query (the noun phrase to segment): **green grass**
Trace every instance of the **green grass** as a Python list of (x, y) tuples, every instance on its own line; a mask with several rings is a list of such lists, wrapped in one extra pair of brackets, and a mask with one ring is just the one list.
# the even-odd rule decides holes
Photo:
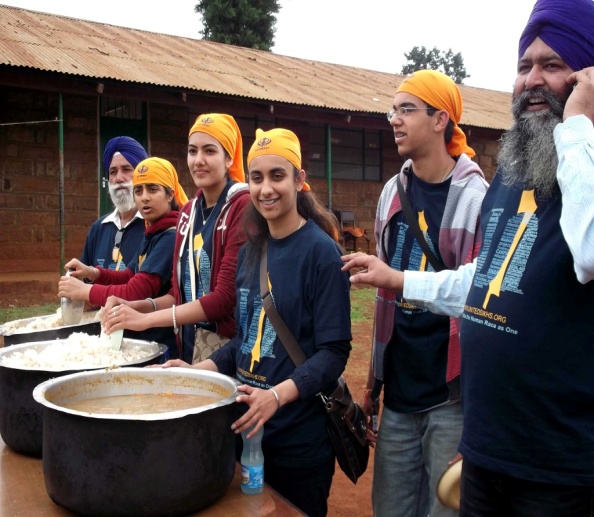
[(10, 321), (44, 315), (54, 314), (59, 307), (59, 304), (46, 304), (44, 305), (38, 305), (26, 307), (18, 307), (0, 308), (0, 324)]
[[(375, 289), (371, 288), (360, 288), (356, 289), (351, 289), (351, 316), (352, 322), (357, 322), (373, 318), (373, 306), (375, 299)], [(20, 307), (0, 308), (0, 324), (10, 321), (43, 315), (54, 314), (59, 307), (58, 303), (25, 307)]]
[(351, 289), (351, 322), (357, 322), (369, 319), (373, 319), (373, 313), (376, 290), (375, 288), (360, 288), (356, 289)]

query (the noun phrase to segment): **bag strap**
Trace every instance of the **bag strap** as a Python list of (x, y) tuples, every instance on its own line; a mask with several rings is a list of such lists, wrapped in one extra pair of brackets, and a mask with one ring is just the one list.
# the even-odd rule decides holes
[(268, 287), (267, 260), (267, 243), (264, 242), (261, 253), (260, 264), (260, 291), (264, 310), (277, 335), (288, 354), (296, 366), (298, 366), (306, 361), (307, 357), (289, 329), (278, 313), (274, 305), (270, 291)]
[(442, 261), (440, 261), (430, 248), (422, 231), (419, 226), (417, 218), (414, 213), (409, 201), (408, 196), (404, 188), (400, 176), (401, 172), (396, 178), (399, 196), (403, 210), (406, 222), (408, 223), (430, 264), (431, 264), (435, 271), (442, 271), (446, 268)]

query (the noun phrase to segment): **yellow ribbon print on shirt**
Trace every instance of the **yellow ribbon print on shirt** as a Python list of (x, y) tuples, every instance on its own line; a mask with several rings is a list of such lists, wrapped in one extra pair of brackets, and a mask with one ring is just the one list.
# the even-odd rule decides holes
[(199, 268), (200, 264), (200, 258), (201, 254), (200, 251), (202, 250), (204, 242), (201, 233), (195, 235), (194, 240), (193, 251), (195, 255), (195, 269), (199, 276), (200, 270)]
[[(255, 343), (252, 349), (251, 353), (250, 372), (254, 371), (253, 368), (255, 361), (260, 362), (261, 356), (261, 342), (263, 337), (264, 331), (264, 321), (266, 313), (263, 306), (261, 306), (258, 321), (258, 329)], [(268, 289), (271, 294), (272, 290), (270, 279), (267, 273)]]
[[(428, 225), (424, 216), (424, 211), (419, 211), (419, 226), (424, 235), (427, 235), (428, 229)], [(427, 256), (423, 253), (420, 266), (419, 271), (427, 271)]]
[(116, 263), (115, 267), (115, 271), (119, 271), (120, 270), (120, 266), (122, 263), (123, 255), (122, 257), (121, 249), (117, 249), (117, 251), (115, 247), (112, 253), (112, 261)]
[(520, 240), (526, 229), (530, 219), (536, 210), (537, 206), (535, 199), (534, 190), (523, 191), (517, 212), (518, 214), (523, 213), (523, 217), (518, 228), (505, 258), (497, 274), (489, 284), (488, 290), (483, 305), (483, 309), (485, 309), (491, 296), (495, 296), (499, 297), (502, 283), (508, 266)]

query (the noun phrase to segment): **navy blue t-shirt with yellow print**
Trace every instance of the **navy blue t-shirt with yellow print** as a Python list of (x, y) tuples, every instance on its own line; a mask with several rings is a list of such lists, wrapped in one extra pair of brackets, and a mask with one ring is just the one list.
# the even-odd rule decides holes
[(473, 281), (466, 302), (461, 326), (462, 376), (461, 381), (464, 424), (460, 452), (473, 463), (484, 468), (523, 479), (570, 485), (594, 486), (594, 362), (592, 326), (594, 311), (594, 281), (582, 285), (576, 278), (573, 258), (559, 225), (562, 206), (561, 193), (557, 190), (553, 196), (543, 199), (533, 190), (503, 186), (497, 173), (483, 201), (481, 216), (482, 244)]
[[(387, 347), (384, 399), (385, 405), (393, 411), (406, 413), (424, 410), (445, 402), (449, 396), (445, 378), (450, 325), (448, 317), (434, 314), (424, 308), (417, 307), (402, 300), (402, 295), (397, 295), (395, 317), (395, 331)], [(439, 231), (451, 180), (436, 184), (428, 183), (411, 174), (409, 180), (407, 194), (414, 213), (418, 215), (418, 221), (432, 251), (441, 260), (438, 247)], [(390, 237), (388, 245), (388, 263), (396, 270), (434, 271), (401, 210), (390, 221)]]
[[(113, 214), (107, 214), (94, 222), (89, 231), (80, 261), (87, 265), (97, 266), (112, 270), (123, 271), (134, 259), (145, 232), (145, 221), (140, 217), (135, 217), (123, 230), (119, 230), (114, 222), (106, 219), (113, 218)], [(118, 247), (114, 249), (116, 240), (119, 240)], [(120, 238), (116, 237), (120, 231)]]
[(263, 445), (265, 458), (279, 465), (311, 467), (324, 462), (333, 454), (325, 428), (327, 419), (321, 400), (316, 395), (319, 391), (330, 389), (342, 372), (349, 353), (351, 336), (349, 286), (348, 273), (341, 272), (340, 252), (336, 244), (311, 219), (300, 229), (284, 239), (269, 239), (267, 260), (270, 285), (275, 307), (309, 359), (297, 370), (265, 315), (260, 294), (259, 269), (259, 256), (253, 264), (246, 256), (246, 245), (242, 249), (238, 259), (236, 320), (238, 324), (238, 335), (211, 356), (221, 372), (234, 376), (242, 382), (260, 388), (267, 389), (289, 378), (294, 380), (300, 392), (300, 399), (281, 407), (266, 424)]
[[(213, 237), (215, 230), (215, 225), (226, 199), (229, 189), (236, 182), (229, 180), (219, 196), (216, 205), (206, 210), (203, 206), (203, 196), (197, 199), (192, 231), (192, 235), (189, 235), (182, 252), (181, 262), (182, 268), (180, 282), (183, 287), (181, 291), (182, 303), (190, 302), (210, 293), (211, 279), (211, 262), (213, 254)], [(182, 325), (183, 337), (182, 341), (184, 345), (183, 356), (185, 361), (191, 363), (195, 336), (195, 325)], [(195, 296), (192, 298), (192, 282), (190, 270), (189, 249), (190, 243), (193, 251), (193, 267)], [(216, 331), (215, 326), (204, 321), (197, 324), (207, 330)]]
[[(133, 270), (135, 274), (141, 272), (159, 275), (162, 280), (161, 287), (155, 298), (166, 295), (171, 288), (174, 244), (175, 240), (175, 227), (154, 233), (145, 234), (134, 258), (128, 267)], [(125, 336), (129, 338), (147, 340), (167, 345), (169, 349), (168, 358), (177, 358), (177, 346), (172, 327), (156, 327), (140, 331), (125, 330)]]

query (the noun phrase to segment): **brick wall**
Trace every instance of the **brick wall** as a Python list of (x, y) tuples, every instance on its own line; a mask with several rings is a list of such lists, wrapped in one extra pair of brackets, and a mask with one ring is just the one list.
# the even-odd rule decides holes
[(475, 151), (477, 155), (474, 159), (479, 165), (486, 177), (487, 181), (491, 181), (496, 171), (497, 163), (497, 156), (499, 149), (499, 141), (502, 135), (502, 131), (483, 128), (463, 128), (467, 136), (468, 143)]
[[(6, 273), (60, 271), (60, 197), (59, 193), (60, 161), (58, 111), (58, 94), (0, 87), (0, 225), (0, 271)], [(64, 230), (66, 259), (80, 255), (89, 227), (98, 216), (98, 182), (99, 162), (97, 124), (97, 97), (63, 95), (64, 123)], [(181, 183), (190, 199), (195, 193), (195, 187), (186, 164), (187, 132), (194, 118), (187, 106), (174, 106), (151, 103), (148, 116), (150, 154), (170, 160), (177, 169)], [(372, 241), (370, 249), (375, 250), (373, 231), (376, 205), (384, 183), (334, 180), (332, 184), (332, 209), (354, 210), (357, 226), (366, 229)], [(494, 173), (500, 132), (486, 129), (466, 129), (470, 145), (477, 151), (477, 160), (490, 181)], [(385, 182), (401, 169), (402, 158), (398, 155), (391, 130), (382, 132), (382, 157)], [(312, 188), (325, 205), (329, 203), (327, 180), (312, 179)]]
[(149, 112), (150, 128), (150, 140), (149, 153), (153, 156), (164, 158), (170, 161), (177, 171), (180, 183), (184, 189), (188, 198), (192, 198), (196, 191), (196, 187), (187, 167), (187, 143), (188, 131), (194, 119), (190, 122), (190, 118), (187, 108), (155, 104), (151, 104)]
[[(2, 226), (0, 237), (0, 264), (3, 272), (22, 271), (58, 271), (60, 262), (60, 217), (59, 188), (60, 168), (59, 123), (50, 121), (58, 119), (58, 95), (39, 92), (13, 90), (1, 88), (0, 93), (0, 108), (4, 125), (0, 126), (0, 219)], [(67, 256), (80, 252), (78, 240), (96, 213), (96, 137), (93, 120), (89, 120), (84, 113), (94, 113), (94, 98), (64, 98), (64, 157), (69, 156), (64, 161), (64, 206), (66, 249)], [(95, 187), (89, 179), (89, 175), (94, 179)]]
[[(11, 272), (60, 271), (60, 205), (59, 186), (60, 168), (59, 123), (49, 122), (31, 124), (27, 122), (54, 120), (58, 118), (58, 94), (0, 88), (0, 107), (3, 124), (15, 124), (0, 126), (0, 225), (0, 271), (7, 273)], [(80, 255), (89, 227), (98, 218), (98, 175), (99, 161), (96, 113), (97, 98), (65, 95), (63, 99), (64, 127), (63, 151), (64, 161), (64, 236), (66, 260)], [(190, 197), (195, 193), (195, 185), (187, 172), (186, 147), (188, 120), (187, 108), (157, 107), (150, 110), (151, 144), (152, 154), (170, 160), (179, 172), (182, 185)]]

